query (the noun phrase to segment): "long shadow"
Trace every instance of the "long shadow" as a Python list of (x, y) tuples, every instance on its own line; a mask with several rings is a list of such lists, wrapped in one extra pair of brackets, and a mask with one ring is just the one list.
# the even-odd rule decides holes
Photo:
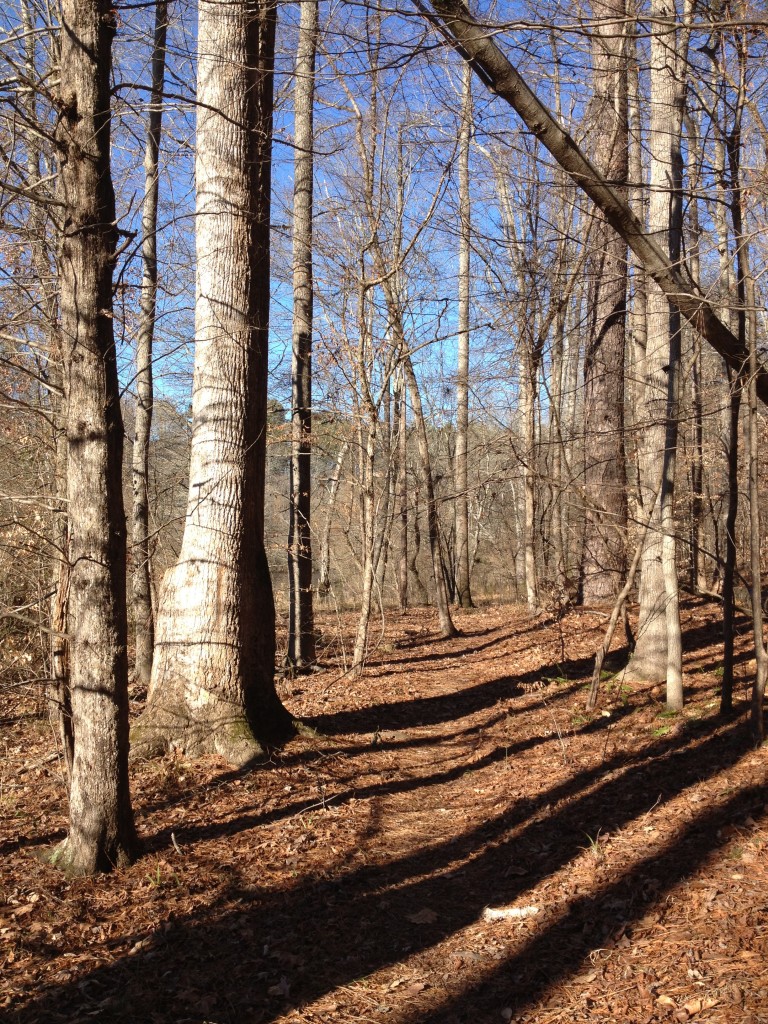
[[(611, 935), (623, 934), (631, 941), (632, 924), (676, 884), (699, 867), (724, 841), (720, 830), (733, 820), (743, 819), (764, 797), (764, 786), (752, 786), (732, 796), (725, 805), (698, 816), (668, 848), (637, 863), (617, 881), (570, 903), (565, 911), (554, 915), (554, 920), (531, 939), (520, 953), (506, 959), (503, 965), (485, 973), (482, 984), (475, 984), (449, 999), (436, 1011), (409, 1017), (420, 1024), (455, 1024), (495, 1019), (501, 1006), (508, 1007), (515, 1013), (536, 1002), (563, 979), (576, 973), (595, 950), (611, 946)], [(649, 880), (664, 879), (663, 886), (648, 885)]]
[[(681, 793), (690, 785), (735, 764), (752, 745), (746, 729), (733, 726), (687, 747), (683, 738), (654, 745), (643, 760), (615, 772), (589, 790), (558, 806), (568, 795), (568, 784), (553, 788), (539, 807), (516, 805), (459, 836), (387, 863), (348, 869), (331, 879), (306, 877), (291, 887), (271, 892), (240, 880), (236, 865), (222, 865), (217, 879), (224, 884), (221, 898), (203, 912), (167, 923), (164, 930), (148, 936), (145, 947), (66, 983), (53, 985), (13, 1016), (21, 1024), (87, 1019), (118, 1024), (141, 1021), (175, 1024), (216, 1020), (218, 1024), (272, 1021), (289, 1007), (302, 1005), (431, 946), (476, 921), (485, 904), (509, 904), (583, 851), (585, 833), (616, 829)], [(573, 970), (588, 948), (600, 943), (616, 918), (607, 890), (582, 897), (521, 955), (550, 964), (562, 959), (561, 974)], [(729, 811), (705, 814), (701, 828), (687, 828), (682, 847), (648, 859), (647, 871), (658, 861), (669, 874), (661, 888), (683, 877), (719, 843), (713, 824)], [(550, 982), (537, 972), (527, 981), (517, 1006), (535, 998)], [(733, 814), (765, 800), (761, 788), (731, 798)], [(585, 919), (592, 930), (570, 951), (562, 944)], [(640, 869), (634, 869), (615, 889), (633, 895)], [(466, 992), (466, 1006), (484, 1006), (484, 990)], [(494, 983), (506, 991), (515, 982), (504, 969)], [(433, 911), (434, 921), (411, 920), (420, 907)], [(638, 912), (643, 900), (628, 903), (625, 919)], [(581, 774), (582, 785), (600, 775), (594, 771)], [(443, 1020), (443, 1010), (431, 1020)]]
[[(323, 803), (328, 806), (340, 807), (352, 800), (376, 799), (446, 784), (502, 761), (507, 762), (517, 754), (541, 745), (559, 742), (555, 736), (536, 736), (508, 745), (499, 746), (474, 762), (463, 761), (447, 770), (413, 778), (399, 779), (362, 786), (355, 786), (326, 796)], [(687, 747), (691, 741), (690, 735), (683, 734), (672, 739), (662, 740), (638, 754), (629, 756), (624, 751), (604, 760), (597, 767), (580, 772), (536, 797), (519, 801), (513, 812), (508, 812), (505, 819), (508, 825), (518, 825), (544, 808), (569, 800), (601, 777), (632, 764), (670, 756), (678, 750)], [(198, 826), (178, 824), (160, 830), (147, 839), (147, 849), (151, 851), (169, 848), (172, 832), (186, 847), (200, 841), (234, 836), (254, 828), (301, 815), (318, 806), (318, 802), (299, 801), (264, 811), (240, 814), (225, 821)], [(608, 728), (609, 722), (602, 717), (584, 727), (584, 731), (593, 732)], [(696, 731), (702, 734), (717, 728), (717, 722), (695, 723)], [(630, 709), (623, 709), (624, 714), (631, 713)]]
[[(424, 637), (414, 647), (427, 646), (432, 653), (420, 655), (410, 655), (406, 658), (389, 657), (380, 659), (373, 658), (365, 663), (367, 669), (386, 667), (387, 671), (398, 666), (417, 665), (480, 653), (496, 646), (505, 640), (516, 638), (547, 629), (549, 624), (544, 622), (534, 622), (521, 629), (512, 629), (505, 635), (497, 636), (479, 644), (473, 643), (457, 646), (462, 640), (473, 640), (473, 635), (461, 633), (458, 637), (444, 640), (436, 636)], [(432, 650), (436, 643), (446, 645), (444, 649)], [(499, 627), (505, 630), (509, 627)]]
[[(395, 731), (404, 727), (407, 721), (411, 727), (439, 724), (492, 707), (501, 700), (524, 695), (524, 685), (534, 684), (553, 675), (561, 676), (575, 681), (587, 675), (593, 664), (593, 658), (570, 659), (564, 663), (548, 664), (520, 675), (504, 675), (449, 693), (369, 705), (359, 710), (343, 710), (317, 716), (310, 720), (312, 725), (327, 735), (373, 732), (378, 730)], [(471, 666), (467, 666), (467, 673), (471, 672)]]
[[(181, 805), (201, 793), (276, 767), (289, 768), (299, 765), (307, 766), (329, 754), (353, 758), (358, 754), (369, 753), (374, 741), (360, 744), (324, 745), (329, 736), (322, 738), (317, 748), (304, 749), (296, 753), (283, 752), (242, 768), (223, 771), (204, 783), (194, 783), (182, 789), (174, 786), (164, 796), (141, 802), (140, 813), (146, 815), (159, 812), (170, 806)], [(385, 753), (440, 746), (486, 731), (509, 714), (512, 709), (506, 709), (478, 723), (452, 732), (400, 738), (387, 738), (386, 733), (399, 733), (423, 724), (400, 719), (400, 724), (390, 722), (388, 726), (382, 726), (379, 719), (365, 722), (366, 711), (359, 712), (362, 725), (355, 731), (359, 734), (370, 734), (375, 740), (375, 748)], [(546, 702), (552, 707), (567, 698), (578, 684), (563, 687), (541, 699), (528, 702), (525, 709), (532, 712)], [(606, 727), (606, 719), (602, 718), (578, 731), (592, 731)], [(509, 696), (513, 698), (523, 695), (523, 690), (510, 679)], [(29, 846), (44, 845), (43, 841), (31, 840), (20, 845)], [(284, 817), (290, 817), (299, 812), (295, 807), (286, 811)], [(414, 702), (397, 702), (404, 712)], [(462, 690), (449, 697), (460, 702)], [(458, 721), (464, 714), (454, 714), (449, 720)], [(490, 707), (499, 704), (496, 700), (488, 702)], [(471, 706), (466, 713), (471, 714), (477, 707)], [(495, 680), (501, 687), (507, 680)], [(317, 726), (321, 719), (316, 718), (311, 721)], [(611, 721), (615, 722), (619, 716), (615, 714)], [(626, 708), (621, 710), (622, 715), (627, 712)], [(543, 743), (549, 737), (541, 737)], [(19, 844), (14, 844), (11, 848), (16, 849)]]

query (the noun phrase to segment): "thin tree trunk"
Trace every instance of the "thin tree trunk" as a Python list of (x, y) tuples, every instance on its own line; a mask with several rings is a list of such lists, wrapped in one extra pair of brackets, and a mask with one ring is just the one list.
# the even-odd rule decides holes
[(149, 450), (153, 405), (153, 381), (152, 356), (157, 300), (157, 220), (159, 193), (159, 158), (162, 124), (168, 9), (167, 0), (156, 0), (154, 38), (152, 56), (152, 76), (144, 163), (145, 181), (142, 214), (142, 262), (143, 270), (140, 298), (140, 320), (137, 340), (136, 363), (136, 381), (137, 395), (132, 462), (133, 503), (132, 508), (132, 609), (135, 638), (134, 680), (142, 687), (148, 688), (150, 683), (154, 644), (154, 625), (149, 540), (149, 499), (148, 490)]
[(728, 496), (725, 529), (725, 561), (723, 575), (723, 675), (721, 683), (720, 713), (726, 714), (732, 710), (734, 674), (735, 609), (734, 586), (737, 550), (736, 543), (736, 524), (739, 497), (738, 474), (739, 421), (744, 379), (740, 376), (731, 380), (730, 398), (729, 402), (730, 420), (727, 448), (727, 464)]
[(426, 496), (428, 533), (433, 573), (435, 600), (442, 638), (449, 638), (456, 635), (457, 631), (453, 623), (450, 613), (443, 570), (438, 515), (433, 483), (427, 434), (420, 394), (410, 355), (404, 344), (400, 349), (404, 374), (410, 396), (415, 425), (417, 444), (420, 462), (422, 483)]
[(407, 481), (407, 416), (406, 393), (401, 370), (396, 378), (395, 397), (395, 415), (398, 422), (397, 447), (397, 487), (399, 520), (397, 577), (398, 585), (398, 598), (400, 610), (403, 614), (408, 609), (408, 504)]
[[(51, 685), (49, 695), (49, 706), (61, 741), (66, 781), (70, 786), (74, 751), (69, 664), (68, 609), (70, 572), (67, 488), (67, 436), (64, 422), (67, 409), (57, 281), (58, 277), (47, 236), (47, 217), (43, 205), (33, 201), (29, 209), (29, 228), (32, 262), (37, 278), (47, 344), (47, 377), (51, 398), (51, 414), (53, 465), (51, 493), (53, 518), (51, 544), (55, 557), (52, 573), (50, 611), (51, 638), (50, 645)], [(25, 72), (29, 86), (18, 93), (28, 125), (34, 129), (38, 120), (37, 93), (33, 84), (39, 80), (35, 15), (31, 0), (21, 0), (21, 21), (24, 34), (24, 52)], [(32, 129), (24, 136), (28, 181), (37, 187), (41, 177), (42, 154), (38, 133)], [(52, 49), (55, 57), (57, 46), (52, 36)], [(58, 75), (58, 66), (52, 73)]]
[(765, 738), (764, 705), (766, 685), (768, 678), (768, 652), (765, 645), (763, 623), (762, 590), (760, 503), (759, 488), (759, 422), (755, 383), (757, 367), (757, 338), (755, 282), (750, 270), (746, 238), (739, 239), (744, 271), (749, 325), (748, 330), (748, 342), (750, 353), (748, 388), (749, 483), (751, 596), (756, 669), (751, 696), (751, 723), (756, 745), (761, 746)]
[[(614, 600), (625, 570), (625, 540), (627, 529), (626, 473), (624, 443), (624, 366), (627, 278), (627, 244), (597, 209), (591, 237), (592, 254), (588, 271), (590, 291), (590, 330), (585, 358), (585, 443), (588, 453), (585, 469), (586, 517), (582, 572), (584, 602), (597, 603)], [(593, 16), (597, 19), (592, 42), (596, 96), (588, 112), (597, 129), (596, 166), (611, 181), (618, 194), (625, 198), (628, 169), (628, 109), (627, 105), (626, 0), (592, 0)]]
[(315, 661), (315, 637), (312, 599), (311, 488), (312, 368), (313, 293), (312, 244), (315, 61), (319, 28), (319, 0), (302, 0), (301, 8), (294, 94), (295, 146), (294, 173), (293, 272), (294, 309), (293, 314), (292, 372), (292, 437), (290, 491), (290, 519), (288, 545), (289, 591), (289, 617), (287, 663), (295, 670), (307, 670)]
[(116, 26), (115, 12), (105, 0), (64, 0), (62, 7), (60, 105), (57, 139), (60, 155), (60, 194), (64, 227), (60, 250), (61, 324), (65, 355), (68, 454), (67, 481), (71, 529), (71, 564), (69, 614), (72, 719), (74, 738), (68, 837), (50, 853), (50, 860), (70, 874), (83, 875), (129, 863), (137, 849), (128, 782), (128, 698), (126, 572), (126, 527), (122, 489), (122, 424), (112, 313), (112, 273), (117, 237), (110, 163), (110, 94), (111, 48)]
[(469, 371), (471, 211), (469, 188), (469, 158), (472, 124), (472, 68), (466, 63), (463, 68), (461, 121), (459, 133), (459, 222), (458, 311), (458, 341), (456, 402), (457, 414), (455, 460), (455, 493), (456, 575), (457, 601), (465, 609), (473, 606), (470, 583), (467, 451), (469, 422)]
[(275, 7), (271, 0), (223, 4), (201, 0), (198, 25), (198, 80), (195, 359), (192, 408), (192, 439), (187, 512), (180, 559), (166, 578), (157, 618), (157, 641), (148, 706), (134, 732), (138, 751), (146, 755), (177, 746), (190, 754), (216, 753), (239, 765), (263, 751), (262, 743), (287, 737), (294, 725), (274, 689), (274, 603), (264, 543), (264, 496), (266, 447), (269, 291), (269, 232)]
[(318, 594), (322, 597), (327, 597), (331, 592), (330, 571), (330, 541), (331, 529), (335, 514), (336, 503), (341, 477), (341, 471), (349, 446), (349, 442), (344, 440), (337, 455), (328, 487), (327, 510), (321, 541), (321, 550), (318, 587)]

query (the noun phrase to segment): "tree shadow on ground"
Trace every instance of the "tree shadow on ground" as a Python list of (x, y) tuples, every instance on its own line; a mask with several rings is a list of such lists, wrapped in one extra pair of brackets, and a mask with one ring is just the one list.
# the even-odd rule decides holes
[[(19, 1024), (90, 1021), (112, 1024), (201, 1022), (265, 1024), (288, 1010), (345, 987), (379, 969), (393, 965), (475, 923), (487, 904), (508, 904), (583, 853), (586, 835), (619, 828), (704, 780), (734, 766), (752, 745), (743, 725), (720, 729), (711, 722), (694, 741), (690, 736), (665, 737), (628, 762), (624, 755), (578, 774), (531, 800), (511, 802), (505, 810), (446, 842), (437, 841), (399, 858), (357, 868), (343, 865), (332, 878), (299, 877), (294, 884), (275, 890), (242, 880), (235, 858), (217, 872), (222, 896), (203, 911), (165, 923), (152, 934), (129, 937), (134, 954), (52, 985), (11, 1018)], [(396, 1018), (428, 1022), (494, 1020), (502, 1005), (521, 1009), (541, 996), (553, 980), (575, 972), (590, 951), (603, 946), (617, 923), (617, 900), (624, 928), (705, 859), (719, 845), (718, 826), (764, 802), (764, 791), (753, 787), (732, 795), (724, 808), (705, 811), (687, 825), (669, 847), (637, 861), (619, 880), (551, 907), (524, 948), (511, 958), (483, 969), (483, 985), (471, 985), (426, 1018), (410, 1012)], [(418, 908), (429, 908), (434, 919), (412, 921)], [(372, 828), (377, 828), (375, 800), (371, 808)]]

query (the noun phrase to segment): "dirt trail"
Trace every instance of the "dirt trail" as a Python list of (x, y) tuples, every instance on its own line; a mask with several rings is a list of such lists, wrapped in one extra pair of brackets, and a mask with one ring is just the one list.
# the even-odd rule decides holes
[[(687, 710), (669, 718), (652, 689), (608, 681), (593, 717), (583, 711), (591, 663), (605, 620), (575, 612), (558, 625), (531, 619), (511, 608), (457, 614), (462, 637), (435, 642), (430, 612), (419, 610), (391, 624), (361, 680), (351, 683), (336, 666), (284, 685), (283, 699), (322, 730), (322, 739), (297, 741), (251, 772), (230, 772), (219, 761), (173, 758), (136, 768), (136, 816), (149, 851), (137, 865), (112, 877), (67, 883), (30, 856), (63, 826), (60, 791), (53, 768), (40, 763), (50, 739), (35, 721), (16, 721), (4, 775), (3, 798), (11, 827), (3, 844), (0, 1006), (18, 1022), (88, 1021), (217, 1024), (388, 1022), (392, 1024), (466, 1024), (470, 1022), (683, 1021), (763, 1024), (768, 1018), (766, 750), (753, 751), (742, 717), (723, 721), (717, 716), (718, 627), (715, 610), (695, 603), (685, 610)], [(327, 642), (354, 626), (351, 620), (325, 622)], [(524, 916), (487, 921), (486, 908), (524, 911)], [(746, 684), (749, 651), (740, 654)]]

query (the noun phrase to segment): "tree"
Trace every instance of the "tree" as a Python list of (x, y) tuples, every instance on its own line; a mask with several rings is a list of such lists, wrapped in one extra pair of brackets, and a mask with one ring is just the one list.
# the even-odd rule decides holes
[[(638, 442), (643, 499), (647, 508), (661, 478), (662, 483), (658, 514), (647, 536), (641, 563), (640, 604), (637, 644), (631, 663), (631, 673), (649, 680), (666, 680), (668, 705), (678, 710), (683, 705), (682, 660), (677, 569), (677, 552), (674, 501), (676, 476), (679, 410), (679, 384), (682, 326), (679, 308), (670, 304), (661, 289), (652, 283), (647, 292), (647, 339), (644, 365), (645, 387), (641, 425), (643, 439)], [(653, 27), (651, 34), (651, 103), (649, 137), (650, 169), (649, 230), (675, 267), (680, 263), (683, 222), (682, 189), (683, 182), (682, 133), (685, 104), (687, 48), (690, 34), (690, 8), (686, 2), (683, 28), (678, 30), (676, 5), (665, 0), (655, 0), (652, 5)]]
[(466, 63), (463, 67), (461, 116), (459, 142), (459, 252), (458, 285), (459, 294), (456, 399), (455, 491), (456, 579), (457, 601), (463, 607), (473, 607), (470, 582), (469, 519), (468, 496), (467, 447), (469, 423), (469, 369), (471, 215), (469, 175), (469, 163), (472, 117), (471, 67)]
[[(584, 601), (597, 603), (612, 600), (618, 591), (625, 567), (625, 541), (627, 525), (626, 476), (624, 441), (624, 369), (627, 275), (627, 245), (598, 208), (591, 234), (591, 254), (587, 272), (589, 283), (589, 334), (585, 356), (584, 437), (589, 453), (585, 469), (586, 524), (582, 566)], [(591, 5), (595, 24), (592, 37), (594, 73), (594, 98), (588, 109), (590, 135), (594, 137), (594, 161), (599, 171), (609, 180), (620, 195), (625, 196), (628, 167), (627, 44), (625, 0), (597, 0)]]
[(315, 61), (319, 26), (318, 0), (301, 0), (301, 9), (294, 95), (295, 135), (293, 229), (293, 289), (294, 297), (291, 378), (292, 382), (290, 490), (290, 509), (288, 551), (289, 585), (289, 618), (287, 664), (295, 670), (306, 670), (316, 661), (313, 617), (312, 558), (310, 518), (311, 514), (312, 349), (313, 305), (312, 247), (314, 112)]
[(123, 435), (112, 312), (112, 275), (117, 239), (114, 196), (110, 166), (110, 88), (111, 50), (117, 15), (106, 0), (64, 0), (62, 7), (60, 113), (56, 137), (63, 225), (60, 256), (61, 330), (65, 360), (66, 423), (68, 456), (67, 482), (70, 516), (70, 584), (69, 607), (71, 703), (74, 743), (68, 836), (50, 855), (50, 861), (71, 874), (88, 874), (130, 862), (137, 848), (128, 784), (128, 692), (126, 582), (126, 532), (121, 473)]
[[(644, 230), (642, 225), (627, 203), (614, 189), (531, 89), (497, 44), (493, 35), (473, 17), (462, 0), (431, 0), (436, 16), (418, 0), (414, 3), (446, 36), (449, 42), (463, 55), (471, 59), (473, 69), (482, 81), (514, 109), (528, 127), (589, 198), (603, 211), (608, 221), (625, 240), (667, 299), (724, 359), (732, 369), (739, 370), (748, 358), (746, 347), (718, 318), (714, 304), (699, 285), (677, 267)], [(759, 399), (768, 405), (768, 370), (759, 362), (756, 373), (755, 385)]]
[(157, 226), (159, 191), (159, 157), (162, 123), (168, 7), (167, 0), (156, 0), (154, 37), (151, 62), (151, 87), (144, 161), (145, 187), (142, 215), (142, 277), (140, 299), (140, 318), (136, 355), (136, 385), (137, 393), (132, 460), (133, 505), (132, 510), (132, 607), (135, 636), (134, 679), (143, 687), (149, 687), (154, 646), (154, 625), (149, 540), (149, 493), (148, 489), (149, 449), (154, 395), (153, 382), (152, 355), (157, 299)]
[(157, 619), (156, 650), (147, 708), (134, 733), (137, 750), (148, 755), (174, 745), (193, 754), (215, 751), (234, 763), (245, 763), (262, 749), (261, 742), (286, 737), (292, 723), (274, 688), (274, 603), (264, 544), (264, 493), (267, 409), (267, 345), (269, 289), (269, 230), (275, 7), (271, 0), (242, 0), (227, 5), (201, 0), (198, 27), (198, 82), (196, 240), (197, 257), (195, 351), (189, 491), (184, 535), (179, 559), (165, 581)]

